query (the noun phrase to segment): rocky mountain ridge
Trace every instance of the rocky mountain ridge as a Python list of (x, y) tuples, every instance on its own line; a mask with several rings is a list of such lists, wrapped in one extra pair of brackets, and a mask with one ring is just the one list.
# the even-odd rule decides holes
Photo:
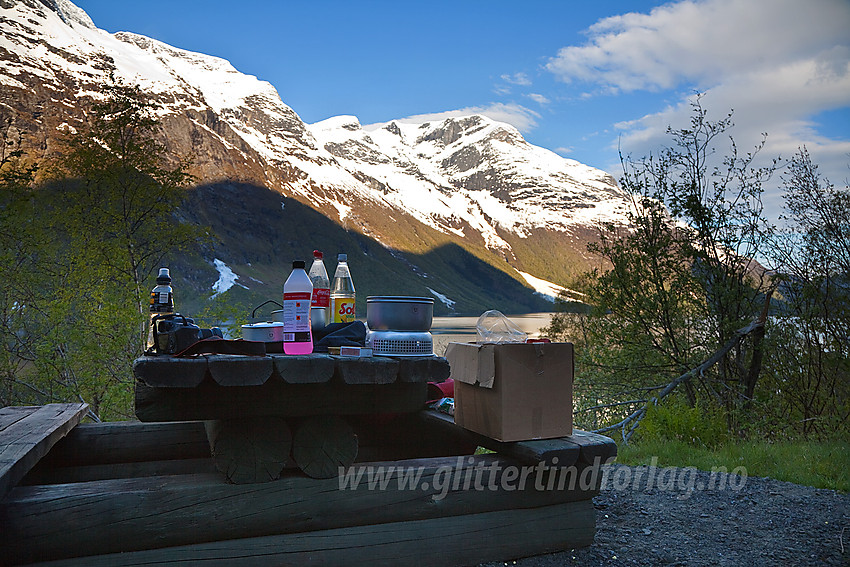
[[(199, 186), (186, 208), (186, 218), (210, 224), (222, 241), (205, 253), (207, 265), (196, 267), (192, 283), (199, 294), (218, 280), (216, 259), (237, 274), (234, 290), (245, 289), (270, 296), (284, 280), (291, 255), (304, 257), (321, 244), (329, 253), (348, 251), (354, 265), (377, 274), (364, 280), (363, 294), (385, 294), (388, 273), (404, 285), (399, 292), (437, 296), (445, 309), (471, 312), (485, 307), (528, 310), (546, 308), (533, 294), (540, 279), (562, 285), (594, 261), (585, 251), (599, 221), (625, 222), (626, 197), (607, 174), (528, 143), (514, 127), (477, 115), (416, 124), (401, 120), (363, 127), (354, 117), (342, 116), (306, 125), (269, 83), (239, 72), (227, 60), (176, 48), (130, 32), (108, 33), (97, 28), (85, 12), (67, 0), (0, 0), (0, 105), (7, 139), (18, 139), (31, 156), (40, 160), (57, 152), (59, 135), (84, 123), (89, 101), (100, 97), (111, 75), (125, 82), (138, 84), (158, 103), (163, 139), (174, 156), (191, 155)], [(325, 231), (308, 237), (300, 219), (289, 218), (294, 209), (320, 223)], [(264, 235), (271, 227), (258, 227), (259, 222), (275, 223), (287, 236)], [(487, 281), (497, 287), (479, 295), (468, 290)], [(476, 264), (476, 270), (452, 267), (460, 261)], [(236, 199), (242, 216), (233, 217)]]

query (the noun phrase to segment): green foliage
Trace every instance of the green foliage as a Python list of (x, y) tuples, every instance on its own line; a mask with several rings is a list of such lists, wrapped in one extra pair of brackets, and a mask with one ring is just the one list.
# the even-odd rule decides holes
[(779, 409), (796, 431), (807, 437), (827, 438), (837, 431), (850, 431), (850, 284), (850, 190), (836, 188), (820, 175), (804, 147), (792, 159), (783, 178), (785, 189), (785, 228), (779, 235), (771, 256), (779, 268), (780, 289), (783, 297), (782, 307), (774, 322), (771, 340), (774, 347), (766, 365), (771, 371), (770, 391), (779, 402)]
[(8, 252), (3, 258), (2, 273), (7, 292), (2, 296), (4, 321), (2, 404), (39, 403), (68, 400), (83, 400), (90, 404), (93, 417), (111, 419), (132, 417), (132, 361), (141, 354), (147, 334), (146, 298), (154, 271), (165, 255), (198, 237), (198, 231), (177, 222), (173, 214), (183, 198), (182, 186), (189, 181), (185, 163), (167, 164), (165, 147), (158, 142), (154, 109), (138, 89), (114, 83), (105, 102), (92, 104), (89, 125), (67, 139), (64, 155), (49, 167), (45, 183), (36, 185), (27, 169), (10, 161), (4, 164), (2, 183), (4, 206), (0, 211), (0, 225)]
[(691, 407), (681, 399), (676, 398), (666, 400), (662, 403), (650, 405), (649, 409), (638, 431), (637, 442), (655, 441), (659, 442), (672, 441), (680, 442), (695, 446), (717, 448), (729, 440), (729, 433), (724, 416), (715, 408), (706, 408), (699, 406)]
[[(731, 127), (730, 116), (712, 123), (697, 98), (690, 128), (669, 131), (674, 143), (657, 155), (634, 162), (625, 159), (622, 186), (634, 195), (629, 227), (604, 226), (591, 250), (607, 261), (607, 267), (586, 274), (569, 287), (580, 290), (595, 308), (585, 315), (557, 313), (544, 333), (576, 343), (576, 424), (596, 430), (635, 416), (642, 407), (649, 408), (637, 434), (645, 442), (662, 440), (717, 445), (721, 424), (730, 435), (761, 439), (834, 438), (850, 431), (850, 193), (822, 181), (804, 149), (792, 159), (785, 170), (786, 228), (776, 234), (764, 221), (760, 199), (762, 185), (775, 168), (753, 167), (756, 152), (740, 156), (733, 141), (726, 157), (715, 157), (713, 143)], [(674, 405), (652, 403), (663, 388), (724, 349), (724, 344), (732, 347), (718, 362), (676, 388), (682, 396)], [(742, 340), (737, 340), (738, 330), (767, 314), (767, 297), (776, 292), (772, 316)], [(751, 260), (756, 256), (772, 258), (778, 268), (772, 274)]]
[(599, 240), (588, 248), (606, 262), (606, 267), (588, 273), (574, 285), (596, 309), (570, 321), (558, 314), (550, 328), (578, 345), (576, 390), (590, 398), (578, 419), (597, 427), (617, 423), (649, 403), (663, 388), (709, 359), (716, 352), (726, 353), (694, 379), (683, 381), (681, 389), (689, 407), (720, 408), (730, 429), (738, 427), (736, 421), (752, 401), (761, 370), (763, 345), (760, 331), (747, 340), (736, 341), (738, 331), (760, 315), (770, 283), (751, 259), (764, 248), (771, 230), (762, 218), (761, 191), (773, 168), (754, 168), (753, 161), (760, 148), (741, 156), (732, 140), (724, 157), (715, 156), (714, 144), (732, 127), (731, 116), (712, 122), (697, 96), (689, 128), (668, 131), (672, 144), (654, 155), (637, 160), (623, 158), (622, 187), (632, 195), (628, 226), (605, 225), (600, 228)]
[(617, 462), (634, 466), (655, 464), (660, 467), (683, 467), (692, 466), (705, 471), (732, 470), (741, 466), (745, 467), (749, 476), (767, 477), (812, 487), (845, 491), (850, 491), (850, 445), (845, 441), (819, 442), (790, 442), (770, 443), (762, 441), (732, 441), (711, 448), (683, 441), (664, 439), (653, 439), (618, 446)]

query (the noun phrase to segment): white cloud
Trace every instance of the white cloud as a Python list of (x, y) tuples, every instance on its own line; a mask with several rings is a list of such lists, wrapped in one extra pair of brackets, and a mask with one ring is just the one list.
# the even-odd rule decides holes
[(686, 127), (691, 111), (688, 102), (694, 91), (704, 92), (703, 106), (715, 114), (709, 117), (716, 120), (732, 109), (735, 128), (732, 133), (741, 151), (749, 151), (761, 138), (762, 131), (769, 134), (764, 157), (790, 157), (800, 145), (806, 145), (821, 171), (838, 185), (847, 177), (850, 143), (849, 139), (830, 139), (820, 134), (813, 120), (820, 112), (850, 108), (850, 2), (843, 0), (708, 0), (701, 2), (688, 0), (653, 9), (649, 14), (631, 13), (604, 19), (589, 28), (589, 40), (585, 45), (564, 47), (545, 67), (562, 81), (595, 84), (595, 94), (670, 90), (681, 99), (659, 112), (617, 125), (621, 135), (612, 145), (636, 156), (645, 155), (661, 143), (670, 143), (664, 129)]
[(530, 86), (532, 83), (528, 76), (525, 73), (519, 72), (512, 75), (506, 74), (501, 75), (501, 79), (511, 84), (522, 86)]
[(519, 104), (511, 103), (493, 103), (486, 106), (476, 106), (443, 112), (415, 115), (397, 121), (404, 123), (419, 123), (440, 121), (445, 119), (480, 114), (497, 121), (508, 123), (524, 134), (534, 129), (538, 125), (536, 120), (540, 118), (540, 114)]
[(541, 94), (535, 93), (531, 93), (524, 95), (531, 99), (537, 103), (541, 105), (546, 105), (552, 102), (548, 98)]
[(850, 5), (844, 0), (711, 0), (701, 3), (689, 0), (656, 8), (648, 14), (630, 13), (603, 19), (589, 28), (590, 40), (586, 45), (564, 47), (545, 67), (563, 81), (587, 81), (615, 91), (628, 91), (643, 89), (673, 88), (685, 82), (699, 87), (712, 85), (734, 75), (750, 73), (753, 69), (764, 69), (801, 59), (810, 60), (839, 44), (850, 41)]

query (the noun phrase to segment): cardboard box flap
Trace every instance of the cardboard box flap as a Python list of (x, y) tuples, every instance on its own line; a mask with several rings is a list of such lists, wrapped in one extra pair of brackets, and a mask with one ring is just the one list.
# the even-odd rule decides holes
[(445, 357), (450, 362), (451, 372), (450, 379), (487, 388), (493, 388), (495, 373), (495, 347), (491, 344), (482, 345), (469, 343), (450, 343), (447, 348)]

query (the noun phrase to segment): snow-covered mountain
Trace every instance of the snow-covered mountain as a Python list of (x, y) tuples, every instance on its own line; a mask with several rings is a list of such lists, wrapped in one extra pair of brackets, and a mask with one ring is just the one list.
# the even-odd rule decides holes
[[(59, 132), (79, 126), (91, 99), (99, 99), (112, 74), (123, 82), (138, 84), (160, 104), (159, 116), (168, 148), (176, 155), (193, 155), (194, 173), (201, 183), (219, 190), (203, 192), (207, 201), (221, 199), (221, 206), (191, 212), (215, 227), (233, 222), (233, 199), (245, 201), (245, 214), (260, 217), (245, 187), (265, 188), (282, 197), (284, 211), (289, 198), (327, 217), (339, 229), (378, 243), (389, 256), (420, 280), (405, 279), (409, 293), (429, 293), (453, 303), (451, 275), (433, 273), (448, 268), (447, 250), (457, 250), (526, 286), (543, 289), (565, 284), (569, 275), (588, 266), (586, 244), (599, 221), (625, 222), (626, 197), (609, 175), (526, 142), (514, 127), (478, 115), (417, 124), (401, 121), (362, 126), (354, 116), (339, 116), (309, 126), (283, 101), (271, 84), (237, 71), (227, 60), (178, 49), (146, 37), (126, 32), (111, 34), (97, 28), (83, 11), (67, 0), (0, 0), (0, 106), (8, 140), (20, 137), (30, 154), (41, 159), (55, 152)], [(246, 288), (264, 279), (246, 240), (223, 237), (217, 250), (210, 250), (210, 287), (216, 280), (213, 259), (232, 268)], [(378, 258), (369, 245), (359, 244), (363, 257)], [(245, 223), (231, 229), (236, 233), (249, 231)], [(442, 289), (433, 286), (435, 278), (445, 281)]]

